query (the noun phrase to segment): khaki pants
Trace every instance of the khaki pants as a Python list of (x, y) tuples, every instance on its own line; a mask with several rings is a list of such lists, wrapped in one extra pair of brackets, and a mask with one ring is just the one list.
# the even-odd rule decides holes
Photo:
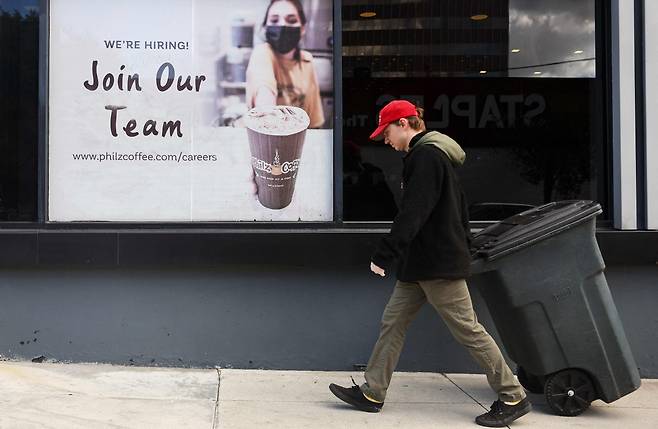
[(454, 280), (436, 279), (436, 280), (413, 282), (397, 282), (392, 295), (385, 309), (382, 317), (380, 334), (369, 361), (365, 374), (366, 383), (361, 386), (362, 391), (373, 400), (384, 401), (389, 384), (400, 355), (408, 327), (424, 303), (428, 302), (437, 310), (455, 339), (466, 348), (484, 371), (491, 387), (497, 393), (500, 400), (509, 402), (521, 400), (527, 395), (514, 376), (493, 339), (478, 321), (472, 305), (471, 298), (465, 280)]

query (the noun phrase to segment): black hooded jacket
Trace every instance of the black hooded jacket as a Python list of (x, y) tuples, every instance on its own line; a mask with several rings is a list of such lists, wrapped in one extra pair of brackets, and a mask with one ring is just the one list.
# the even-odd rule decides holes
[(454, 165), (462, 165), (465, 155), (457, 143), (449, 137), (440, 133), (426, 131), (418, 134), (411, 139), (409, 152), (404, 156), (403, 183), (403, 198), (389, 234), (381, 241), (372, 257), (372, 263), (389, 271), (397, 259), (397, 279), (409, 282), (441, 278), (448, 279), (460, 279), (468, 277), (470, 264), (470, 232), (466, 199), (456, 174)]

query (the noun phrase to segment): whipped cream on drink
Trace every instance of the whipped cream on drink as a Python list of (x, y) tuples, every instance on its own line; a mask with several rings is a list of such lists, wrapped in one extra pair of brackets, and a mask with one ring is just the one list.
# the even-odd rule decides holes
[(285, 136), (295, 134), (307, 129), (310, 123), (310, 119), (307, 113), (303, 109), (292, 106), (277, 105), (279, 106), (255, 107), (250, 110), (245, 117), (245, 125), (254, 131), (264, 134), (276, 136)]

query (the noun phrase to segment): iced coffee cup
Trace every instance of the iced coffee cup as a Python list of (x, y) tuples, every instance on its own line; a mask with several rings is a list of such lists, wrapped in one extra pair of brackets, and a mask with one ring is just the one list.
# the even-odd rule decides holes
[(256, 107), (250, 110), (245, 117), (245, 123), (247, 130), (251, 154), (251, 162), (254, 173), (258, 191), (258, 200), (264, 206), (271, 209), (281, 209), (286, 207), (291, 203), (295, 187), (306, 131), (310, 123), (309, 117), (303, 109), (291, 106), (283, 106)]

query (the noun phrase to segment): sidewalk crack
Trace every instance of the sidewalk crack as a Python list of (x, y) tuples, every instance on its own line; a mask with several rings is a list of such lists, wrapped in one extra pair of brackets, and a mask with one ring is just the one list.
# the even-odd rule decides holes
[(447, 374), (443, 373), (440, 374), (442, 375), (456, 387), (460, 390), (466, 395), (479, 405), (486, 411), (488, 411), (488, 408), (486, 407), (474, 397), (467, 392), (454, 382)]
[(215, 369), (217, 372), (217, 384), (218, 384), (216, 397), (215, 402), (213, 417), (213, 420), (212, 429), (218, 429), (219, 419), (218, 413), (219, 409), (219, 394), (221, 383), (221, 369), (217, 367)]
[[(463, 389), (452, 380), (447, 374), (443, 373), (440, 374), (444, 376), (444, 377), (460, 390), (466, 395), (479, 405), (486, 411), (490, 410), (484, 405)], [(509, 425), (506, 426), (506, 428), (510, 429)]]

